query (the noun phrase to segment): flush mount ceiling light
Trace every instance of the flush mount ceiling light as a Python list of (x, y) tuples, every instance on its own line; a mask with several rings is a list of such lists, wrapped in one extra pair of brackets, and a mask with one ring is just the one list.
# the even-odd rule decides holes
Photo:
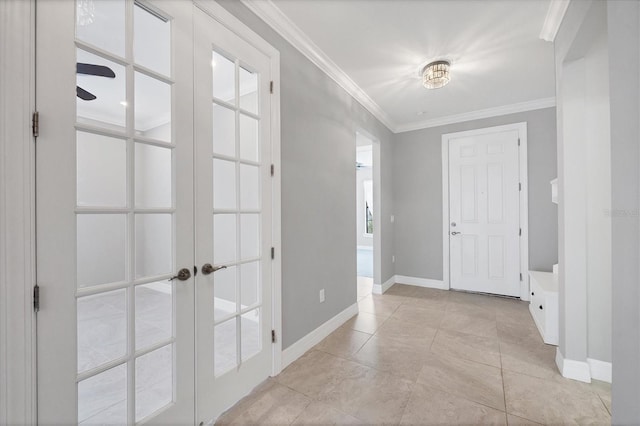
[(435, 61), (428, 64), (422, 69), (422, 78), (424, 87), (431, 89), (435, 89), (440, 88), (448, 84), (450, 80), (450, 62), (443, 60)]

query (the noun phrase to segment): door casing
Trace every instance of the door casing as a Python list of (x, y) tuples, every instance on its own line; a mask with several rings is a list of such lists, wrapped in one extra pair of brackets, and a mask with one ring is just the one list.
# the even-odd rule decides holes
[(517, 123), (445, 134), (442, 135), (442, 181), (443, 189), (442, 196), (443, 220), (442, 225), (443, 235), (443, 285), (444, 289), (450, 289), (450, 262), (449, 207), (449, 141), (455, 138), (475, 136), (513, 130), (518, 131), (519, 139), (519, 176), (521, 187), (519, 202), (520, 226), (523, 231), (519, 241), (521, 282), (520, 283), (520, 299), (526, 301), (530, 300), (528, 274), (529, 264), (528, 247), (528, 194), (527, 151), (527, 122)]

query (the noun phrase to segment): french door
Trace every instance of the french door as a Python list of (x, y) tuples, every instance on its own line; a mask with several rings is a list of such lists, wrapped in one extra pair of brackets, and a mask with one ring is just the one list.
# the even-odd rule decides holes
[(47, 0), (38, 2), (37, 43), (37, 95), (41, 131), (37, 143), (37, 271), (42, 303), (38, 316), (38, 416), (41, 424), (132, 424), (137, 423), (190, 424), (211, 420), (271, 373), (270, 203), (269, 71), (268, 60), (236, 35), (210, 26), (216, 22), (184, 0)]
[(194, 14), (196, 37), (195, 51), (196, 159), (196, 263), (203, 272), (197, 276), (196, 333), (198, 422), (216, 417), (270, 374), (272, 357), (271, 340), (271, 271), (270, 237), (271, 233), (270, 135), (269, 58), (196, 7)]
[(518, 129), (480, 132), (464, 132), (457, 136), (453, 134), (449, 140), (449, 230), (450, 252), (450, 288), (479, 292), (513, 296), (520, 296), (520, 259), (519, 160)]

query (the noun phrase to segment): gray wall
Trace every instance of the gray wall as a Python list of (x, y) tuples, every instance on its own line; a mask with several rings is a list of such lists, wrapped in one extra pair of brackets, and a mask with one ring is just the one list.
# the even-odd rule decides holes
[(395, 223), (396, 274), (401, 275), (439, 280), (443, 280), (442, 259), (442, 172), (441, 139), (442, 134), (527, 121), (528, 129), (529, 236), (529, 268), (533, 270), (551, 271), (552, 265), (557, 263), (557, 206), (551, 202), (550, 180), (556, 178), (556, 121), (555, 108), (543, 109), (397, 134), (393, 148), (393, 183)]
[(640, 224), (638, 214), (640, 207), (640, 102), (640, 4), (636, 1), (607, 2), (607, 8), (610, 86), (612, 190), (612, 210), (619, 213), (612, 216), (612, 269), (613, 355), (612, 424), (640, 424), (640, 272), (639, 268), (640, 250)]
[[(282, 253), (283, 348), (286, 348), (349, 306), (356, 302), (356, 237), (355, 202), (356, 198), (355, 137), (357, 130), (363, 130), (379, 141), (381, 150), (382, 193), (381, 197), (382, 217), (391, 215), (391, 132), (331, 79), (239, 2), (234, 0), (220, 0), (220, 4), (281, 52), (281, 69)], [(383, 249), (380, 276), (383, 283), (394, 274), (390, 251), (394, 245), (391, 226), (380, 225)], [(325, 289), (326, 301), (320, 305), (318, 293), (321, 288)]]

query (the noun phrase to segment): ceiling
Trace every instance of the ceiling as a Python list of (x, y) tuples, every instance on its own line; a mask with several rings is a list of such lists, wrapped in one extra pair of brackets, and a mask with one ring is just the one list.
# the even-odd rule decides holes
[[(422, 0), (273, 0), (256, 2), (258, 8), (272, 7), (271, 16), (279, 16), (279, 26), (288, 25), (294, 35), (298, 29), (308, 38), (306, 45), (321, 51), (329, 63), (351, 79), (352, 92), (364, 91), (364, 104), (394, 131), (401, 131), (458, 121), (468, 117), (490, 116), (510, 111), (532, 109), (553, 105), (555, 93), (553, 44), (539, 38), (551, 0)], [(427, 90), (422, 86), (418, 71), (427, 62), (444, 58), (451, 62), (451, 83), (441, 89)]]

